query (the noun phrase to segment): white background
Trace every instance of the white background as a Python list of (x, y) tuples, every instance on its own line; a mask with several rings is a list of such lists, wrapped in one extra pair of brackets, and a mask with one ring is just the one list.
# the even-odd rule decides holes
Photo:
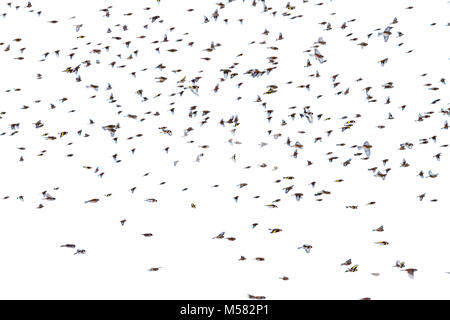
[[(264, 13), (261, 1), (254, 6), (248, 1), (227, 2), (216, 23), (211, 16), (218, 1), (70, 1), (42, 0), (25, 9), (26, 0), (0, 4), (0, 43), (0, 111), (6, 112), (0, 120), (1, 174), (0, 199), (0, 297), (4, 299), (246, 299), (249, 293), (273, 299), (449, 299), (450, 277), (448, 188), (448, 151), (440, 146), (449, 143), (448, 131), (441, 129), (448, 117), (438, 111), (448, 107), (448, 87), (440, 82), (441, 77), (450, 81), (448, 53), (448, 2), (444, 0), (424, 1), (353, 1), (291, 1), (292, 11), (285, 9), (287, 2), (265, 1), (278, 14)], [(186, 76), (185, 87), (193, 77), (202, 76), (198, 97), (187, 89), (183, 95), (168, 96), (181, 91), (176, 82)], [(278, 56), (277, 70), (256, 79), (244, 74), (248, 69), (267, 69), (269, 56)], [(327, 43), (319, 48), (327, 61), (321, 65), (304, 50), (310, 49), (321, 36)], [(306, 105), (323, 118), (311, 124), (297, 115)], [(373, 146), (369, 161), (353, 155), (366, 140)], [(418, 269), (413, 280), (393, 266), (396, 260), (406, 261), (406, 267)], [(80, 67), (81, 82), (75, 82), (76, 75), (61, 72), (89, 59), (93, 65)], [(229, 68), (235, 61), (237, 76), (220, 83), (221, 69)], [(304, 145), (297, 159), (291, 157), (294, 150), (285, 144), (287, 137)], [(232, 135), (232, 125), (220, 126), (219, 121), (238, 114), (240, 124)], [(366, 169), (377, 166), (381, 170), (392, 168), (384, 182)], [(120, 123), (116, 144), (102, 126)], [(379, 34), (397, 17), (398, 21), (387, 43)], [(350, 258), (359, 266), (356, 273), (346, 272), (341, 263)], [(75, 250), (59, 247), (67, 242), (87, 251), (85, 255), (74, 255)], [(416, 177), (420, 170), (440, 173), (436, 179)], [(369, 86), (376, 103), (367, 103), (363, 89)], [(208, 123), (200, 127), (202, 110), (210, 110)], [(272, 83), (279, 87), (274, 95), (262, 95)], [(421, 145), (419, 139), (437, 135), (437, 141)], [(41, 199), (44, 189), (57, 199), (52, 202)], [(351, 130), (340, 131), (347, 120), (356, 120)], [(221, 232), (237, 241), (211, 239)], [(424, 122), (416, 122), (419, 114), (434, 111)], [(415, 147), (399, 152), (400, 143), (411, 142)], [(190, 106), (197, 106), (198, 117), (188, 118)], [(323, 190), (332, 191), (318, 202), (315, 193)], [(211, 53), (204, 51), (213, 42), (222, 44)], [(296, 249), (304, 244), (313, 245), (311, 253)], [(159, 132), (162, 125), (173, 131), (172, 137)], [(11, 123), (20, 123), (19, 132), (12, 136)], [(392, 80), (395, 89), (384, 90), (381, 85)], [(298, 203), (291, 194), (302, 191), (304, 198)], [(337, 74), (340, 85), (333, 89), (331, 76)], [(279, 198), (276, 210), (264, 206)], [(136, 93), (140, 88), (149, 100), (144, 102)], [(371, 232), (381, 224), (386, 228), (384, 233)], [(109, 19), (99, 10), (110, 6)], [(274, 110), (270, 124), (266, 119), (268, 109)], [(37, 130), (33, 124), (40, 119), (45, 126)], [(296, 185), (287, 196), (281, 188)], [(157, 83), (154, 77), (167, 76), (165, 83)], [(55, 141), (45, 140), (44, 133), (58, 137)], [(272, 235), (268, 228), (280, 228), (284, 231)], [(389, 246), (377, 246), (374, 241), (389, 241)], [(259, 94), (268, 106), (254, 102)], [(333, 29), (326, 31), (322, 21), (330, 22)], [(348, 96), (334, 94), (350, 87)], [(310, 83), (311, 91), (295, 87)], [(154, 68), (162, 62), (166, 67), (162, 72)], [(101, 199), (95, 204), (83, 203), (92, 198)], [(357, 44), (363, 41), (370, 44), (362, 50)], [(111, 156), (117, 153), (121, 162), (116, 164)], [(85, 87), (91, 84), (99, 85), (99, 91)], [(158, 198), (157, 204), (143, 201), (149, 198)], [(426, 82), (441, 90), (427, 90)], [(383, 68), (377, 61), (390, 58)], [(403, 158), (411, 165), (400, 169)], [(354, 18), (345, 30), (339, 26)], [(137, 49), (137, 58), (125, 59)], [(205, 153), (200, 162), (194, 161), (199, 153)], [(343, 167), (342, 162), (351, 158), (351, 165)], [(359, 205), (357, 210), (346, 209), (347, 205)], [(162, 267), (158, 272), (148, 272), (151, 267)], [(100, 179), (93, 169), (106, 173)], [(195, 129), (185, 138), (185, 128)], [(117, 103), (108, 103), (112, 92)], [(334, 155), (340, 157), (331, 163), (327, 159)], [(78, 33), (74, 30), (77, 24), (84, 24)], [(137, 119), (126, 118), (127, 113), (137, 115)], [(90, 52), (94, 49), (103, 49), (99, 55)], [(307, 58), (314, 66), (305, 69)], [(433, 155), (443, 153), (439, 163)], [(152, 233), (154, 237), (144, 238), (142, 233)], [(148, 18), (161, 16), (154, 24)], [(163, 40), (166, 33), (169, 42), (151, 43)], [(230, 138), (243, 144), (228, 144)], [(261, 35), (266, 27), (270, 32), (268, 36)], [(276, 41), (280, 31), (285, 40)], [(318, 70), (320, 78), (309, 77)], [(295, 121), (287, 115), (297, 112)], [(294, 176), (295, 180), (282, 180), (286, 176)], [(416, 196), (427, 193), (422, 202)], [(390, 111), (395, 119), (386, 120)], [(249, 183), (240, 190), (238, 183)], [(113, 90), (104, 91), (110, 82)], [(59, 139), (62, 130), (69, 134)], [(123, 42), (131, 40), (128, 50)], [(220, 82), (219, 92), (212, 90)], [(237, 261), (242, 254), (248, 260)], [(385, 167), (380, 161), (389, 158)], [(317, 181), (314, 189), (308, 183)]]

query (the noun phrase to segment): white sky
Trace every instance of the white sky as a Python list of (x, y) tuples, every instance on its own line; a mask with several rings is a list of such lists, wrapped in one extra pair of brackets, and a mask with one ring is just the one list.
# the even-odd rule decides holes
[[(441, 146), (449, 143), (448, 131), (441, 129), (449, 117), (438, 111), (448, 107), (450, 73), (447, 42), (449, 7), (447, 0), (423, 1), (352, 0), (316, 1), (291, 0), (294, 10), (286, 10), (287, 1), (265, 1), (272, 10), (263, 14), (263, 3), (238, 0), (225, 4), (216, 23), (211, 16), (217, 6), (216, 1), (99, 1), (69, 1), (41, 0), (26, 9), (27, 0), (0, 4), (0, 52), (0, 111), (5, 113), (0, 120), (1, 174), (0, 199), (0, 298), (48, 299), (246, 299), (249, 293), (275, 299), (448, 299), (450, 281), (449, 232), (449, 174), (447, 149)], [(196, 75), (201, 77), (198, 97), (188, 90), (182, 95), (168, 96), (181, 91), (176, 82), (186, 76), (185, 87)], [(269, 56), (277, 56), (278, 66), (271, 74), (256, 78), (242, 74), (250, 69), (266, 70)], [(321, 65), (307, 52), (321, 36), (327, 43), (319, 48), (327, 61)], [(369, 161), (353, 155), (366, 140), (373, 146)], [(418, 269), (413, 280), (393, 266), (396, 260), (406, 261), (406, 267)], [(298, 116), (305, 106), (324, 117), (311, 123)], [(76, 75), (60, 72), (90, 59), (92, 66), (80, 66), (81, 83), (75, 81)], [(237, 76), (220, 83), (221, 71), (236, 62)], [(230, 124), (223, 127), (217, 123), (238, 114), (240, 124), (233, 136)], [(291, 156), (294, 150), (285, 144), (287, 137), (304, 145), (296, 160)], [(374, 167), (392, 169), (384, 182), (366, 169)], [(116, 144), (101, 126), (120, 123)], [(375, 29), (383, 30), (396, 18), (389, 41), (385, 42)], [(341, 263), (350, 258), (359, 266), (356, 273), (346, 272)], [(74, 256), (75, 250), (59, 246), (71, 242), (87, 254)], [(436, 179), (417, 177), (418, 171), (440, 173)], [(368, 103), (363, 88), (369, 86), (376, 103)], [(210, 110), (208, 122), (200, 127), (202, 110)], [(57, 199), (51, 202), (41, 199), (44, 189)], [(278, 85), (276, 94), (263, 95), (269, 85)], [(221, 232), (237, 241), (211, 239)], [(213, 41), (222, 45), (210, 53), (204, 51)], [(415, 147), (399, 152), (400, 143), (411, 142)], [(197, 106), (198, 117), (188, 118), (190, 106)], [(310, 253), (296, 249), (305, 243), (314, 246)], [(332, 191), (318, 202), (315, 193), (323, 190)], [(356, 120), (351, 130), (339, 130), (349, 120)], [(435, 112), (421, 123), (414, 120), (429, 111)], [(174, 132), (170, 137), (159, 132), (162, 125)], [(300, 203), (291, 195), (297, 191), (305, 194)], [(20, 123), (19, 132), (11, 137), (13, 123)], [(419, 144), (436, 134), (437, 143)], [(333, 88), (331, 76), (339, 73), (337, 88)], [(109, 19), (98, 10), (111, 6)], [(276, 210), (264, 206), (279, 198)], [(266, 108), (255, 101), (258, 95), (267, 103)], [(331, 22), (332, 29), (327, 32), (321, 22)], [(148, 100), (144, 102), (135, 92), (140, 89)], [(93, 172), (97, 168), (106, 174), (101, 179)], [(385, 227), (384, 233), (370, 232), (381, 225)], [(374, 241), (389, 241), (389, 246), (377, 246)], [(40, 119), (45, 125), (40, 129), (32, 125)], [(44, 139), (44, 133), (58, 137), (53, 141)], [(281, 188), (295, 185), (287, 196)], [(284, 231), (271, 235), (268, 229), (280, 228)], [(274, 110), (270, 124), (267, 120), (267, 110)], [(158, 76), (169, 78), (163, 84), (155, 81)], [(407, 169), (399, 166), (404, 158), (410, 165)], [(195, 128), (186, 138), (183, 131), (189, 127)], [(380, 87), (391, 80), (394, 89)], [(310, 91), (295, 87), (310, 83)], [(95, 204), (83, 203), (92, 198), (101, 199)], [(364, 41), (370, 44), (362, 50), (357, 44)], [(149, 198), (158, 198), (157, 204), (143, 201)], [(349, 95), (335, 95), (349, 87)], [(162, 72), (155, 68), (161, 63), (167, 66)], [(158, 272), (148, 272), (151, 267), (163, 267)], [(390, 58), (383, 68), (377, 61)], [(351, 158), (351, 165), (343, 167), (342, 162)], [(346, 209), (347, 205), (359, 205), (357, 210)], [(205, 153), (199, 163), (194, 160), (200, 153)], [(345, 30), (339, 27), (353, 18)], [(77, 24), (84, 24), (78, 33), (74, 30)], [(111, 92), (117, 102), (108, 103)], [(98, 84), (99, 91), (85, 87)], [(443, 153), (439, 163), (433, 155)], [(144, 238), (142, 233), (152, 233), (154, 237)], [(243, 144), (228, 144), (230, 138)], [(280, 31), (285, 39), (276, 42)], [(101, 54), (91, 53), (93, 49), (102, 49)], [(127, 114), (137, 115), (137, 119), (126, 118)], [(427, 83), (440, 90), (428, 90)], [(386, 121), (389, 111), (395, 119)], [(330, 164), (328, 157), (340, 157)], [(416, 196), (427, 193), (422, 202)], [(153, 24), (148, 18), (160, 16)], [(313, 66), (305, 68), (307, 58)], [(309, 77), (319, 71), (320, 78)], [(295, 121), (288, 115), (296, 111)], [(314, 190), (308, 183), (317, 181)], [(240, 190), (238, 183), (249, 184)], [(122, 162), (115, 164), (113, 154)], [(62, 130), (69, 133), (59, 139)], [(219, 92), (212, 91), (219, 82)], [(247, 261), (237, 261), (242, 254)], [(109, 82), (113, 90), (105, 91)], [(293, 175), (295, 180), (281, 179)]]

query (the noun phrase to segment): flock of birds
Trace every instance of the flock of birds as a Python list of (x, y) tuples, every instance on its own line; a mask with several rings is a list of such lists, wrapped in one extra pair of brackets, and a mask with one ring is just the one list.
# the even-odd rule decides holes
[[(9, 19), (36, 19), (51, 32), (63, 32), (66, 42), (55, 43), (51, 50), (42, 49), (25, 34), (1, 33), (0, 60), (3, 65), (31, 63), (33, 69), (22, 75), (35, 86), (56, 87), (57, 100), (44, 95), (30, 99), (26, 88), (2, 82), (0, 95), (9, 102), (0, 106), (0, 144), (11, 140), (16, 149), (4, 151), (15, 155), (15, 167), (34, 166), (40, 158), (62, 167), (67, 166), (89, 184), (94, 178), (99, 188), (91, 195), (70, 194), (71, 205), (103, 211), (102, 205), (120, 194), (126, 194), (129, 205), (144, 203), (150, 208), (172, 202), (180, 203), (180, 210), (189, 216), (204, 207), (214, 206), (223, 220), (229, 215), (220, 207), (233, 206), (237, 211), (242, 202), (251, 203), (252, 211), (263, 212), (251, 223), (241, 220), (249, 237), (259, 229), (273, 237), (288, 232), (296, 233), (289, 223), (277, 223), (278, 216), (294, 208), (312, 212), (327, 202), (340, 214), (359, 213), (389, 201), (376, 192), (361, 195), (357, 178), (364, 177), (384, 190), (408, 189), (399, 197), (415, 206), (426, 203), (424, 210), (434, 211), (445, 200), (427, 189), (428, 183), (445, 186), (448, 177), (442, 176), (447, 157), (450, 108), (448, 102), (448, 64), (441, 69), (441, 74), (430, 73), (415, 64), (410, 70), (419, 86), (413, 90), (429, 103), (402, 102), (404, 91), (394, 96), (402, 81), (388, 79), (393, 73), (384, 72), (389, 66), (416, 54), (409, 41), (414, 37), (401, 20), (415, 14), (415, 5), (408, 5), (375, 28), (365, 31), (357, 16), (346, 19), (342, 12), (333, 12), (331, 8), (337, 1), (294, 0), (282, 2), (265, 0), (239, 0), (213, 1), (204, 8), (196, 8), (201, 3), (189, 2), (181, 15), (186, 23), (197, 23), (204, 33), (183, 31), (170, 16), (160, 16), (159, 6), (170, 6), (170, 1), (151, 0), (146, 7), (125, 11), (109, 3), (93, 11), (95, 23), (85, 22), (82, 16), (60, 17), (50, 16), (39, 2), (17, 1), (1, 6), (0, 24), (7, 29)], [(41, 214), (58, 202), (70, 185), (52, 185), (53, 181), (44, 181), (48, 188), (31, 193), (3, 194), (0, 201), (26, 204)], [(347, 66), (335, 62), (338, 52), (349, 50), (364, 60), (371, 47), (378, 47), (379, 59), (370, 62), (376, 73), (347, 74)], [(234, 17), (244, 6), (269, 24), (244, 45), (246, 39), (226, 38), (227, 28), (246, 28), (252, 25), (252, 16)], [(233, 243), (238, 253), (240, 236), (232, 231), (212, 229), (207, 221), (197, 226), (211, 235), (203, 240), (215, 246), (218, 240)], [(306, 17), (315, 23), (308, 26), (321, 35), (309, 43), (296, 39), (291, 31)], [(392, 246), (384, 232), (390, 228), (389, 222), (374, 223), (364, 233), (379, 238), (366, 246)], [(74, 259), (90, 253), (88, 244), (81, 246), (66, 239), (55, 239), (62, 250), (73, 250)], [(413, 279), (421, 268), (400, 260), (384, 262)], [(308, 258), (322, 248), (312, 240), (289, 244)], [(362, 272), (358, 259), (347, 257), (334, 263), (344, 273)], [(391, 179), (406, 172), (420, 191), (413, 194), (405, 185), (391, 185)], [(129, 223), (138, 219), (134, 210), (127, 210), (117, 220), (124, 233)], [(438, 27), (448, 33), (449, 23), (420, 21), (430, 34)], [(243, 263), (247, 260), (266, 261), (268, 257), (240, 253), (232, 263)], [(151, 272), (170, 272), (170, 265), (141, 266)], [(147, 225), (139, 237), (153, 239), (159, 235)], [(252, 299), (271, 298), (269, 293), (238, 293)], [(414, 132), (410, 140), (407, 133), (394, 131), (399, 123)], [(115, 168), (130, 172), (125, 184)], [(166, 175), (163, 182), (154, 177), (164, 168)], [(100, 142), (92, 149), (83, 149), (96, 139)], [(286, 31), (277, 31), (277, 24), (290, 26)], [(23, 121), (31, 111), (35, 121)], [(147, 170), (134, 174), (134, 169), (147, 166)], [(289, 281), (292, 276), (280, 275), (280, 281)], [(380, 277), (380, 272), (372, 271), (368, 277)], [(339, 192), (349, 179), (349, 184), (344, 194)], [(32, 145), (26, 145), (31, 137), (38, 138)], [(295, 56), (295, 68), (288, 54)], [(386, 134), (388, 143), (378, 140)], [(384, 81), (370, 80), (377, 75)], [(65, 154), (54, 154), (57, 147)], [(266, 219), (266, 211), (275, 216)], [(219, 29), (224, 33), (207, 33)]]

